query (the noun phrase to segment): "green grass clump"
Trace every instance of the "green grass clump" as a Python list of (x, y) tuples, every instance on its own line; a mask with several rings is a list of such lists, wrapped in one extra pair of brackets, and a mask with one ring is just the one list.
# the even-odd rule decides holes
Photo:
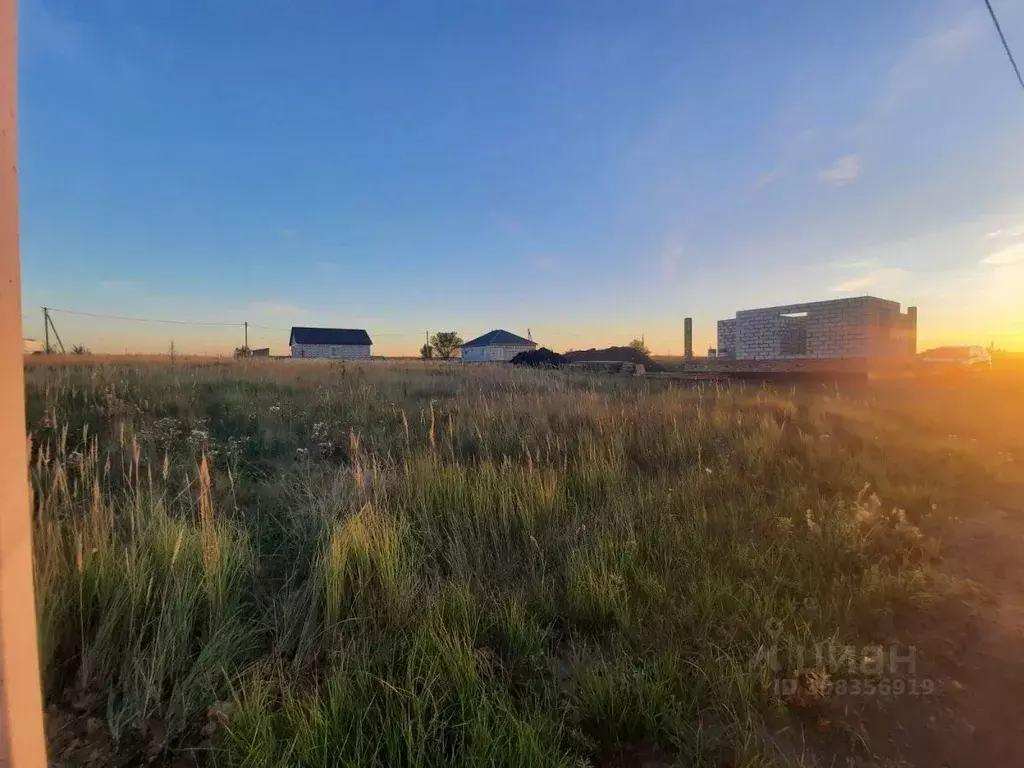
[(36, 577), (43, 676), (51, 692), (63, 692), (72, 700), (91, 699), (102, 705), (115, 736), (156, 716), (163, 717), (174, 732), (202, 714), (225, 688), (227, 670), (236, 670), (255, 649), (259, 634), (248, 603), (257, 564), (245, 529), (214, 516), (209, 498), (172, 498), (151, 478), (135, 481), (131, 492), (103, 493), (109, 479), (98, 467), (96, 446), (65, 472), (61, 447), (55, 461), (48, 464), (41, 453), (31, 473), (39, 492), (36, 541)]

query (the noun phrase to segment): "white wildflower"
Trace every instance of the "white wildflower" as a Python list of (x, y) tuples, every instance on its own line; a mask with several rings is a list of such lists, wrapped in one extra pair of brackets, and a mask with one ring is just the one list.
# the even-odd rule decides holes
[(882, 505), (881, 501), (877, 495), (872, 493), (865, 498), (863, 496), (864, 490), (858, 495), (857, 508), (855, 519), (858, 524), (865, 525), (869, 525), (875, 523), (879, 517)]
[(814, 520), (812, 510), (807, 509), (805, 515), (806, 523), (809, 531), (813, 534), (820, 534), (821, 530), (817, 522)]

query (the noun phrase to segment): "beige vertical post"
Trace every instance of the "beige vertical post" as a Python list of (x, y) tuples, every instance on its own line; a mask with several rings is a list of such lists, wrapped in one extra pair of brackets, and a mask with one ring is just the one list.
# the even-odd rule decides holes
[(26, 446), (19, 253), (16, 118), (16, 0), (0, 0), (0, 766), (19, 768), (42, 768), (46, 766), (36, 632)]

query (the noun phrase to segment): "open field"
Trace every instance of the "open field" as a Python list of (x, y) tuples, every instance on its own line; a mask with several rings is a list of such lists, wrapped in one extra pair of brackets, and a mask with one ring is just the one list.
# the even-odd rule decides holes
[[(906, 671), (868, 663), (873, 644), (915, 644), (907, 622), (962, 598), (936, 561), (954, 519), (1012, 497), (1024, 477), (1022, 381), (887, 382), (848, 392), (822, 388), (768, 390), (750, 386), (687, 388), (670, 381), (600, 378), (498, 366), (263, 361), (174, 364), (31, 360), (26, 369), (40, 639), (53, 760), (61, 765), (440, 766), (828, 765), (835, 755), (867, 760), (884, 749), (882, 727), (836, 715), (837, 683), (926, 687)], [(858, 649), (841, 667), (807, 651), (824, 647)]]

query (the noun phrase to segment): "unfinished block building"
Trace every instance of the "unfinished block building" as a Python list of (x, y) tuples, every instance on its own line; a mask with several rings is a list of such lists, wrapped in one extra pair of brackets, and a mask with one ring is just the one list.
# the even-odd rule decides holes
[(718, 321), (718, 355), (743, 360), (850, 358), (870, 359), (908, 357), (916, 354), (917, 307), (910, 307), (903, 314), (898, 302), (868, 296), (738, 311), (734, 319)]

